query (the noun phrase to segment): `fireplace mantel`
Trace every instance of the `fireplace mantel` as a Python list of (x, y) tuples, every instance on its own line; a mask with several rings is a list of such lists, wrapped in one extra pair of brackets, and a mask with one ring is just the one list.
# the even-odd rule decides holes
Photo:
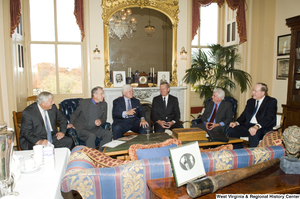
[[(160, 95), (160, 91), (159, 87), (133, 87), (134, 97), (140, 100), (142, 105), (143, 104), (147, 104), (145, 103), (152, 104), (153, 97)], [(113, 123), (112, 114), (113, 100), (121, 96), (122, 96), (122, 88), (103, 88), (105, 96), (105, 101), (106, 101), (108, 105), (107, 122)], [(184, 107), (185, 101), (184, 94), (187, 87), (171, 87), (170, 90), (170, 94), (177, 97), (179, 102), (179, 106), (181, 114), (181, 120), (184, 120), (184, 115), (185, 111)]]

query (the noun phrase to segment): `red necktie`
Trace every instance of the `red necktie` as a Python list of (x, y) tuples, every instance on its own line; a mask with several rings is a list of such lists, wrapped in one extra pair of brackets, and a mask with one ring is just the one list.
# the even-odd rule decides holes
[(217, 104), (215, 104), (215, 108), (211, 118), (210, 117), (210, 121), (208, 122), (212, 122), (213, 124), (217, 110)]

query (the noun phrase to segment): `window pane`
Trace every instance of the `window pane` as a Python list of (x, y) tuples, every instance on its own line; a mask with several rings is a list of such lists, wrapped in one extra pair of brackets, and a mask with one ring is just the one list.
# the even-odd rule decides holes
[(54, 27), (54, 6), (53, 0), (30, 0), (30, 20), (31, 36), (31, 40), (34, 41), (53, 41), (55, 40)]
[(81, 35), (80, 30), (76, 22), (76, 19), (74, 14), (74, 0), (61, 0), (57, 1), (57, 25), (58, 37), (58, 41), (73, 41), (80, 42), (81, 40)]
[(81, 57), (81, 46), (79, 45), (58, 45), (58, 60), (59, 80), (60, 94), (81, 93), (82, 91), (82, 71), (81, 62), (82, 64)]
[(218, 5), (215, 3), (213, 3), (209, 6), (205, 7), (201, 7), (200, 16), (201, 21), (200, 22), (200, 45), (215, 44), (217, 43), (218, 23)]
[(192, 46), (198, 46), (199, 44), (198, 43), (198, 39), (199, 35), (198, 34), (198, 30), (197, 33), (194, 37), (192, 41)]
[(32, 68), (33, 94), (36, 95), (40, 92), (45, 91), (51, 92), (52, 94), (56, 94), (56, 77), (55, 56), (55, 52), (54, 45), (50, 44), (32, 44), (31, 47), (31, 60)]

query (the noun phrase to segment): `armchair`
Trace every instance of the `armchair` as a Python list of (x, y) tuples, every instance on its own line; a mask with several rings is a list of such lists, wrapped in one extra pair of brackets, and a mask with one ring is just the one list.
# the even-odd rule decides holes
[[(226, 96), (224, 99), (225, 101), (229, 101), (232, 105), (233, 116), (232, 121), (234, 121), (236, 113), (237, 105), (237, 100), (235, 98)], [(196, 125), (202, 122), (201, 118), (196, 118), (198, 119), (195, 119), (191, 121), (192, 125)], [(225, 130), (224, 134), (225, 132), (225, 135), (228, 127), (228, 125), (226, 125)], [(208, 102), (212, 100), (213, 99), (211, 98), (206, 101)]]
[[(69, 124), (71, 114), (75, 111), (79, 104), (79, 101), (82, 99), (80, 98), (68, 98), (70, 99), (66, 99), (59, 103), (60, 111), (61, 109), (62, 113), (66, 116)], [(67, 135), (71, 137), (73, 139), (75, 146), (80, 145), (85, 145), (85, 142), (80, 139), (79, 138), (77, 134), (76, 130), (71, 128), (72, 129), (67, 129)], [(107, 123), (101, 124), (102, 128), (110, 130), (111, 128), (111, 124), (106, 122)], [(100, 138), (96, 138), (95, 144), (97, 145), (95, 146), (99, 146), (101, 140)]]

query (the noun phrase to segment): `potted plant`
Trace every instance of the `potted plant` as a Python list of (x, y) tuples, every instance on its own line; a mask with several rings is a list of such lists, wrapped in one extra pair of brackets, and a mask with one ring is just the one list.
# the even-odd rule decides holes
[(191, 68), (187, 70), (185, 75), (183, 79), (184, 82), (192, 85), (196, 91), (200, 93), (200, 98), (204, 97), (205, 101), (211, 97), (215, 88), (220, 88), (224, 90), (226, 96), (231, 96), (231, 90), (235, 89), (237, 83), (241, 89), (241, 94), (248, 89), (246, 88), (251, 86), (252, 80), (250, 74), (242, 70), (234, 68), (235, 64), (241, 61), (240, 55), (236, 53), (238, 49), (236, 45), (227, 47), (223, 47), (218, 44), (213, 44), (208, 46), (208, 50), (199, 49), (192, 54), (192, 61)]

